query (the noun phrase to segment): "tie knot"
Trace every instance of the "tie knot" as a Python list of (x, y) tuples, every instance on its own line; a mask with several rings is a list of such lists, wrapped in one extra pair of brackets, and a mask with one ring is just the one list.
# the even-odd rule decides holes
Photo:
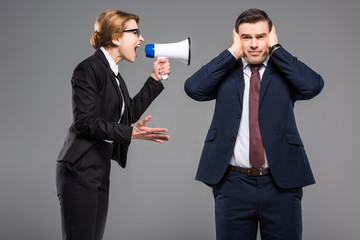
[(251, 70), (252, 73), (259, 71), (259, 69), (264, 65), (262, 64), (249, 64), (249, 66)]

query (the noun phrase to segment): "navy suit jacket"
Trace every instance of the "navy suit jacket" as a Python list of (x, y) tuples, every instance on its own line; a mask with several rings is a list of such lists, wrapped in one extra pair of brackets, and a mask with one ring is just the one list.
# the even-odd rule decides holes
[[(122, 168), (126, 166), (128, 148), (131, 141), (132, 130), (131, 123), (135, 123), (164, 88), (161, 82), (159, 82), (149, 77), (137, 95), (133, 98), (130, 97), (126, 86), (121, 76), (119, 80), (121, 85), (122, 95), (116, 81), (115, 76), (103, 52), (99, 48), (94, 54), (83, 61), (75, 68), (71, 81), (72, 85), (73, 120), (62, 148), (58, 156), (57, 161), (64, 161), (73, 164), (83, 156), (97, 141), (110, 140), (114, 142), (114, 150), (112, 155), (112, 159), (117, 161)], [(125, 104), (125, 110), (120, 123), (118, 123), (121, 114), (120, 109), (123, 104)]]
[[(261, 81), (259, 105), (259, 125), (268, 162), (275, 183), (282, 188), (292, 188), (306, 186), (315, 182), (305, 150), (296, 125), (293, 109), (295, 101), (310, 99), (320, 93), (324, 84), (322, 77), (292, 55), (283, 48), (278, 48), (271, 56)], [(237, 60), (227, 49), (199, 70), (185, 82), (185, 92), (196, 101), (206, 101), (216, 99), (214, 114), (209, 130), (206, 137), (198, 169), (196, 179), (210, 185), (217, 184), (223, 177), (227, 169), (233, 153), (242, 114), (242, 105), (244, 88), (243, 69), (241, 58)]]

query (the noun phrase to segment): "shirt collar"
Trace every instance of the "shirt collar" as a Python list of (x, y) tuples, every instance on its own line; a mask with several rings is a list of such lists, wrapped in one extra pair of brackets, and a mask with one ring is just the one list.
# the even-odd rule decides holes
[(111, 69), (114, 73), (116, 77), (119, 71), (118, 68), (118, 66), (109, 54), (105, 49), (104, 47), (100, 47), (100, 48), (104, 54), (106, 58), (109, 63)]

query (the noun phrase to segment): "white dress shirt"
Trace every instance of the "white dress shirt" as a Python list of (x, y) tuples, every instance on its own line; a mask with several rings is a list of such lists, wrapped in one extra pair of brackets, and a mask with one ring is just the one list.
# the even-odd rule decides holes
[[(247, 168), (251, 168), (249, 157), (249, 96), (250, 82), (251, 70), (248, 64), (250, 64), (246, 60), (242, 58), (244, 78), (244, 82), (245, 84), (243, 98), (242, 115), (235, 145), (233, 155), (230, 162), (231, 165)], [(261, 79), (262, 77), (268, 62), (269, 58), (268, 58), (263, 62), (263, 66), (259, 69), (260, 77)], [(266, 151), (265, 154), (265, 162), (262, 168), (267, 168), (268, 164), (266, 156)]]

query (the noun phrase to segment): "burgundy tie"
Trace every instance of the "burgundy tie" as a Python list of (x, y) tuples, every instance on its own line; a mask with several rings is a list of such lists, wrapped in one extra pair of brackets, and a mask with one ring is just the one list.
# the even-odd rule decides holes
[(257, 169), (259, 169), (263, 166), (265, 162), (264, 149), (260, 130), (259, 123), (258, 115), (259, 109), (259, 104), (260, 82), (260, 76), (259, 69), (264, 65), (261, 64), (257, 65), (249, 65), (252, 73), (250, 79), (249, 103), (249, 144), (250, 142), (249, 148), (249, 152), (250, 164)]

